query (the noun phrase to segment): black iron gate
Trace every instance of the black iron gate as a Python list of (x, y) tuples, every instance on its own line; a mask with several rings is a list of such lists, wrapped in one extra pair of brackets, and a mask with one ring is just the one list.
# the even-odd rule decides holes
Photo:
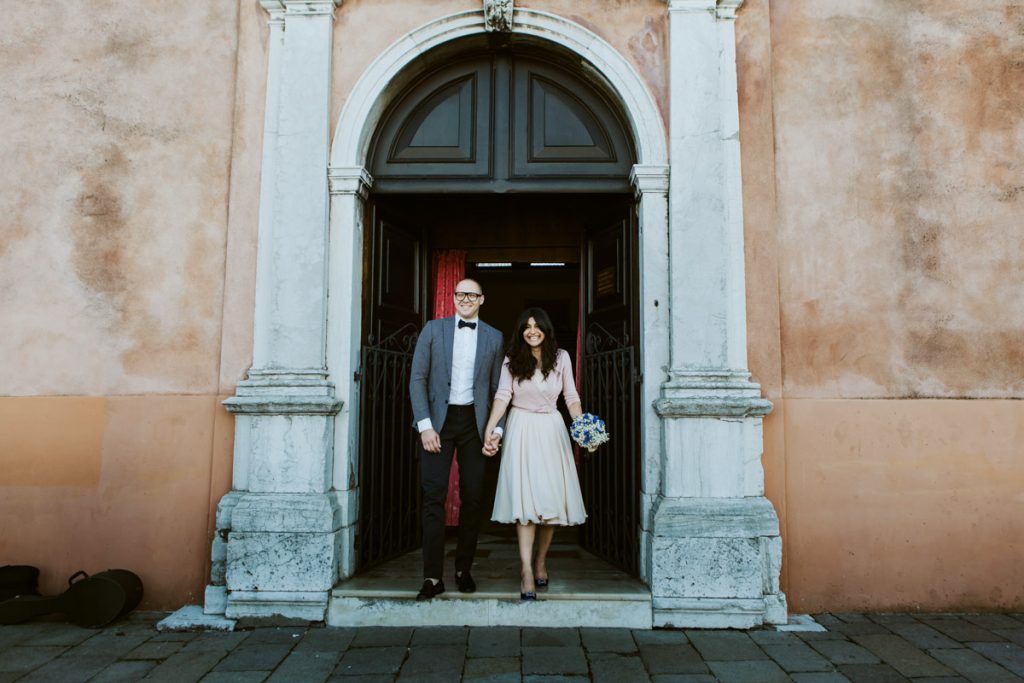
[(581, 449), (581, 475), (588, 520), (581, 530), (581, 544), (605, 560), (630, 573), (637, 574), (639, 567), (639, 502), (638, 498), (640, 467), (636, 436), (639, 432), (638, 398), (639, 380), (634, 346), (626, 340), (618, 340), (603, 330), (588, 333), (585, 354), (582, 363), (582, 385), (584, 405), (588, 411), (601, 417), (605, 421), (611, 440), (592, 455)]
[(364, 569), (415, 549), (420, 543), (419, 503), (420, 495), (417, 449), (419, 440), (411, 426), (413, 419), (408, 390), (414, 347), (418, 334), (417, 326), (408, 324), (377, 344), (364, 346), (361, 353), (360, 386), (360, 515), (356, 549), (359, 569)]

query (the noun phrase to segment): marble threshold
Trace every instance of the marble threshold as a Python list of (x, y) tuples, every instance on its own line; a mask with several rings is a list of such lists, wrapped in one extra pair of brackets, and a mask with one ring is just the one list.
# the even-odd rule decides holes
[(420, 550), (416, 550), (366, 571), (338, 584), (331, 593), (326, 621), (330, 626), (498, 626), (601, 627), (648, 629), (652, 628), (652, 604), (650, 590), (640, 580), (614, 567), (572, 543), (560, 542), (557, 537), (548, 554), (549, 588), (537, 590), (537, 601), (521, 601), (519, 594), (520, 587), (518, 548), (514, 538), (497, 535), (481, 536), (473, 571), (478, 590), (470, 595), (458, 592), (454, 575), (454, 541), (447, 544), (445, 578), (446, 592), (428, 601), (417, 602), (415, 597), (422, 583), (422, 562)]

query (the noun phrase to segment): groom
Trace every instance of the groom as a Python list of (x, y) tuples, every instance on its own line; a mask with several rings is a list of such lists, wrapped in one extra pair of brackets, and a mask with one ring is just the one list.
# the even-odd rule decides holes
[(502, 333), (477, 318), (484, 299), (481, 286), (474, 280), (466, 279), (457, 283), (454, 295), (456, 316), (428, 321), (417, 341), (411, 371), (410, 394), (414, 417), (422, 441), (421, 460), (424, 581), (416, 600), (426, 600), (444, 592), (443, 573), (445, 537), (444, 511), (453, 451), (457, 452), (461, 504), (455, 565), (457, 586), (460, 592), (471, 593), (477, 589), (470, 572), (476, 548), (480, 522), (486, 460), (483, 454), (483, 432), (498, 383), (504, 355)]

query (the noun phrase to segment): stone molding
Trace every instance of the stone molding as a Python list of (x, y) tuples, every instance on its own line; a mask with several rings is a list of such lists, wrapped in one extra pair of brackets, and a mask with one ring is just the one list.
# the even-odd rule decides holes
[(483, 0), (483, 9), (485, 30), (491, 32), (510, 33), (513, 29), (514, 0)]
[(289, 16), (331, 15), (333, 17), (335, 8), (341, 6), (343, 0), (277, 0), (284, 5), (286, 11)]
[(772, 412), (773, 404), (766, 399), (751, 397), (747, 398), (710, 396), (694, 396), (690, 397), (659, 398), (654, 405), (657, 414), (663, 418), (712, 417), (728, 417), (733, 418), (762, 417)]
[[(384, 103), (382, 96), (404, 68), (435, 47), (464, 37), (484, 33), (483, 10), (477, 9), (449, 15), (414, 29), (382, 52), (366, 69), (347, 98), (335, 129), (330, 157), (331, 166), (354, 166), (364, 162), (374, 127), (367, 123), (379, 120)], [(630, 128), (638, 149), (638, 159), (644, 164), (662, 164), (668, 161), (667, 136), (663, 120), (652, 94), (639, 74), (628, 61), (601, 37), (578, 23), (552, 13), (519, 7), (515, 12), (515, 31), (517, 35), (531, 36), (555, 43), (579, 55), (601, 73), (622, 100), (621, 107), (631, 117)]]
[(284, 24), (284, 17), (286, 10), (285, 6), (281, 0), (260, 0), (260, 5), (270, 16), (268, 23), (272, 28), (283, 28)]
[(363, 166), (330, 166), (328, 170), (329, 191), (330, 195), (358, 194), (363, 200), (367, 199), (374, 182), (372, 175)]
[(293, 370), (251, 369), (248, 374), (248, 379), (238, 383), (235, 395), (221, 402), (232, 414), (282, 415), (334, 415), (340, 411), (343, 402), (334, 396), (334, 385), (326, 379), (326, 373), (323, 369)]
[(737, 10), (742, 6), (744, 0), (668, 0), (668, 8), (670, 12), (684, 13), (713, 13), (719, 19), (731, 20), (735, 19)]
[(667, 194), (670, 184), (670, 165), (645, 165), (637, 164), (632, 167), (630, 174), (630, 182), (638, 199), (645, 193)]

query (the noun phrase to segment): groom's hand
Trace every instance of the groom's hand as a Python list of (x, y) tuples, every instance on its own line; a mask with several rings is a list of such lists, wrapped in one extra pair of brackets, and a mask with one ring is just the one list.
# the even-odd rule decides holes
[(500, 447), (501, 436), (493, 432), (488, 437), (486, 443), (484, 444), (483, 451), (484, 455), (490, 457), (496, 454)]
[(420, 434), (423, 447), (427, 452), (434, 453), (440, 453), (441, 449), (441, 441), (438, 433), (432, 429), (427, 429)]

